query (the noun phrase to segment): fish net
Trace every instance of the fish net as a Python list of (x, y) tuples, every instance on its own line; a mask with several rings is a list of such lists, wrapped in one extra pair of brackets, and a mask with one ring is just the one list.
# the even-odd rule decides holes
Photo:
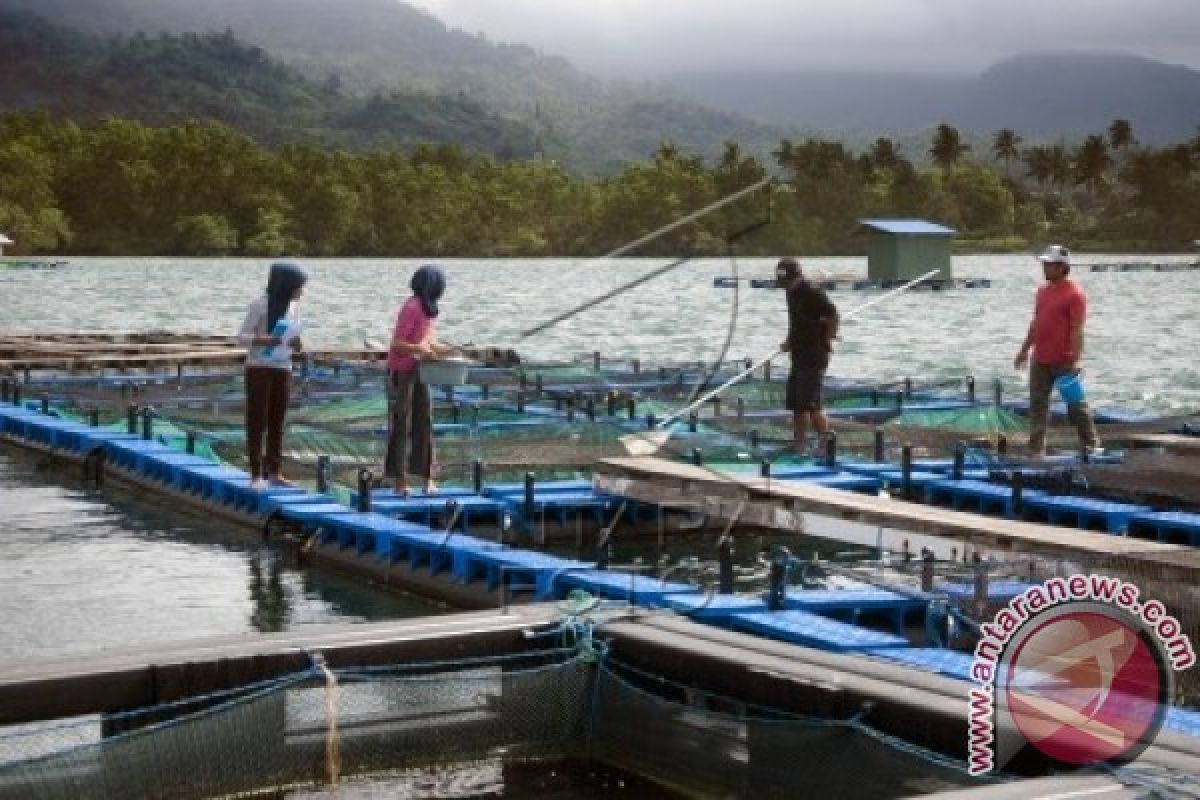
[(876, 731), (865, 721), (810, 718), (740, 703), (649, 676), (621, 663), (597, 658), (595, 649), (585, 646), (496, 659), (331, 672), (318, 668), (233, 692), (112, 716), (100, 727), (95, 720), (58, 723), (35, 730), (0, 732), (0, 799), (97, 800), (339, 796), (358, 787), (374, 787), (374, 796), (394, 796), (400, 787), (413, 786), (413, 772), (429, 777), (439, 768), (584, 759), (644, 776), (676, 796), (797, 797), (812, 793), (884, 799), (996, 780), (969, 778), (960, 762)]

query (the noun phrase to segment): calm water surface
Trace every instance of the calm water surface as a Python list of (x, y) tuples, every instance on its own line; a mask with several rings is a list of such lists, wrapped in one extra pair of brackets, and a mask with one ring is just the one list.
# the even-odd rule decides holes
[(41, 473), (35, 460), (0, 449), (0, 630), (0, 661), (121, 647), (132, 644), (257, 631), (298, 631), (309, 625), (379, 620), (436, 613), (434, 606), (368, 588), (351, 579), (316, 571), (300, 571), (286, 566), (278, 552), (248, 542), (246, 538), (108, 490), (103, 493), (63, 483), (61, 474)]

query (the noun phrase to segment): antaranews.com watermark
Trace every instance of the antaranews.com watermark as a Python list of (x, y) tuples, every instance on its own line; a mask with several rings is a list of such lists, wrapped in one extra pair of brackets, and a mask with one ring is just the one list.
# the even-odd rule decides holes
[(973, 775), (985, 774), (1005, 764), (1028, 747), (1056, 764), (1079, 766), (1109, 761), (1124, 762), (1136, 757), (1156, 736), (1172, 696), (1173, 673), (1185, 670), (1197, 663), (1193, 648), (1179, 621), (1157, 600), (1142, 601), (1140, 587), (1109, 575), (1079, 575), (1051, 579), (1016, 596), (981, 628), (971, 674), (977, 685), (970, 690), (968, 771)]

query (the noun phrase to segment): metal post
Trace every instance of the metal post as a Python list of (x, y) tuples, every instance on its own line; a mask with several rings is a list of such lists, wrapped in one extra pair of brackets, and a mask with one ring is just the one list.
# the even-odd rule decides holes
[(768, 591), (767, 604), (768, 610), (775, 611), (781, 610), (785, 607), (787, 569), (790, 553), (786, 548), (778, 548), (771, 557), (768, 579)]
[(611, 532), (611, 528), (603, 528), (601, 531), (596, 543), (596, 568), (600, 570), (606, 570), (611, 560), (612, 555)]
[(656, 416), (652, 413), (646, 414), (646, 426), (648, 430), (652, 430), (655, 426), (657, 421)]
[(967, 401), (973, 405), (976, 403), (976, 383), (973, 376), (966, 376), (966, 385)]
[(771, 362), (769, 361), (763, 365), (763, 378), (764, 382), (771, 382)]
[(870, 403), (871, 407), (878, 407), (879, 403), (879, 392), (876, 388), (872, 388), (869, 395)]
[(698, 413), (694, 411), (688, 414), (688, 430), (693, 433), (697, 432), (698, 428)]
[(693, 448), (692, 453), (692, 461), (695, 466), (703, 466), (703, 456), (701, 448)]
[(978, 552), (974, 552), (973, 557), (974, 585), (973, 597), (976, 615), (980, 617), (986, 612), (989, 600), (989, 578), (987, 564), (983, 562)]
[(148, 441), (153, 439), (153, 424), (154, 412), (152, 408), (146, 407), (141, 411), (142, 421), (142, 439)]
[(965, 464), (966, 445), (965, 442), (960, 441), (956, 443), (954, 451), (952, 473), (952, 479), (958, 481), (962, 480)]
[(1019, 519), (1023, 516), (1023, 489), (1024, 477), (1022, 471), (1018, 469), (1013, 472), (1012, 479), (1012, 500), (1013, 516)]
[(739, 395), (736, 400), (736, 412), (738, 420), (740, 421), (744, 420), (745, 414), (745, 399)]
[(877, 428), (874, 432), (874, 449), (873, 458), (876, 463), (882, 463), (885, 458), (885, 435), (882, 429)]
[(0, 379), (0, 402), (8, 403), (10, 399), (10, 385), (7, 378)]
[(896, 408), (903, 408), (905, 400), (904, 392), (901, 390), (895, 391), (895, 404)]
[(830, 468), (835, 467), (837, 462), (837, 436), (835, 432), (829, 431), (826, 437), (825, 444), (825, 465)]
[(554, 410), (557, 412), (561, 412), (563, 409), (563, 398), (559, 395), (556, 394), (553, 399), (554, 399)]
[(94, 408), (89, 411), (89, 425), (92, 427), (99, 427), (100, 423), (100, 413), (99, 409)]
[(734, 559), (733, 540), (731, 536), (724, 536), (718, 544), (718, 593), (724, 595), (731, 595), (734, 591)]
[(16, 406), (21, 406), (21, 384), (18, 382), (14, 382), (12, 390), (12, 404)]
[(357, 505), (357, 512), (364, 513), (370, 512), (371, 508), (371, 485), (373, 476), (370, 470), (363, 469), (358, 472), (357, 481), (358, 490)]
[(527, 526), (533, 526), (535, 500), (535, 484), (533, 472), (526, 472), (524, 478), (523, 515)]
[(594, 370), (598, 372), (601, 367), (601, 356), (600, 351), (593, 351), (593, 366)]
[(138, 425), (137, 421), (139, 410), (137, 406), (132, 404), (127, 407), (127, 432), (130, 434), (136, 434)]
[(924, 592), (932, 592), (934, 584), (934, 576), (935, 560), (933, 552), (928, 548), (923, 548), (922, 553), (921, 590)]
[(632, 360), (632, 370), (635, 376), (636, 375), (640, 374), (640, 360), (636, 358)]
[(615, 391), (608, 392), (606, 397), (607, 405), (607, 415), (610, 417), (616, 416), (617, 410), (617, 395)]
[(460, 405), (456, 402), (451, 405), (451, 417), (452, 423), (457, 424), (460, 422)]
[(758, 429), (751, 429), (748, 434), (749, 440), (749, 444), (752, 449), (758, 449), (760, 435)]
[(713, 417), (719, 417), (721, 412), (721, 399), (718, 395), (717, 397), (713, 397), (711, 401), (713, 406)]
[(535, 376), (535, 396), (540, 398), (544, 390), (543, 376), (540, 373)]
[(902, 480), (902, 498), (909, 501), (912, 497), (912, 481), (913, 457), (911, 445), (905, 444), (901, 450)]
[(481, 399), (485, 400), (489, 400), (490, 390), (490, 384), (486, 383), (480, 383)]
[(760, 476), (764, 478), (771, 478), (771, 463), (769, 459), (763, 458), (760, 463)]
[(472, 465), (472, 482), (475, 493), (481, 493), (484, 485), (484, 468), (481, 460), (475, 459)]
[(516, 395), (516, 406), (518, 413), (524, 413), (525, 409), (525, 398), (524, 391), (519, 390)]
[(1001, 407), (1003, 403), (1003, 384), (1000, 379), (996, 379), (993, 383), (993, 405), (997, 407)]
[(316, 488), (318, 493), (324, 493), (329, 492), (331, 465), (331, 458), (327, 455), (318, 455), (316, 462)]
[(904, 397), (906, 401), (911, 398), (913, 391), (913, 382), (911, 378), (907, 377), (904, 380)]
[(631, 421), (636, 418), (636, 400), (632, 396), (627, 399), (627, 407), (628, 417)]
[(42, 415), (48, 415), (50, 410), (50, 405), (49, 394), (43, 393), (40, 398), (40, 407)]
[(591, 395), (588, 395), (585, 402), (586, 413), (589, 420), (594, 422), (596, 418), (596, 406), (595, 397)]
[(190, 430), (186, 432), (185, 441), (185, 452), (190, 455), (195, 455), (196, 447), (196, 435), (195, 431)]
[(568, 422), (571, 423), (575, 422), (576, 412), (575, 401), (573, 397), (568, 397), (566, 400), (566, 417)]

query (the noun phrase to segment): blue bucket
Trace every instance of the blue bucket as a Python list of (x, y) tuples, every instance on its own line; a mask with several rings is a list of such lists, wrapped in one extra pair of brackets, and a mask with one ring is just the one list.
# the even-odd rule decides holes
[(1083, 384), (1080, 376), (1077, 374), (1073, 375), (1062, 375), (1055, 380), (1054, 385), (1062, 399), (1068, 406), (1077, 405), (1083, 402), (1085, 398), (1085, 394)]

